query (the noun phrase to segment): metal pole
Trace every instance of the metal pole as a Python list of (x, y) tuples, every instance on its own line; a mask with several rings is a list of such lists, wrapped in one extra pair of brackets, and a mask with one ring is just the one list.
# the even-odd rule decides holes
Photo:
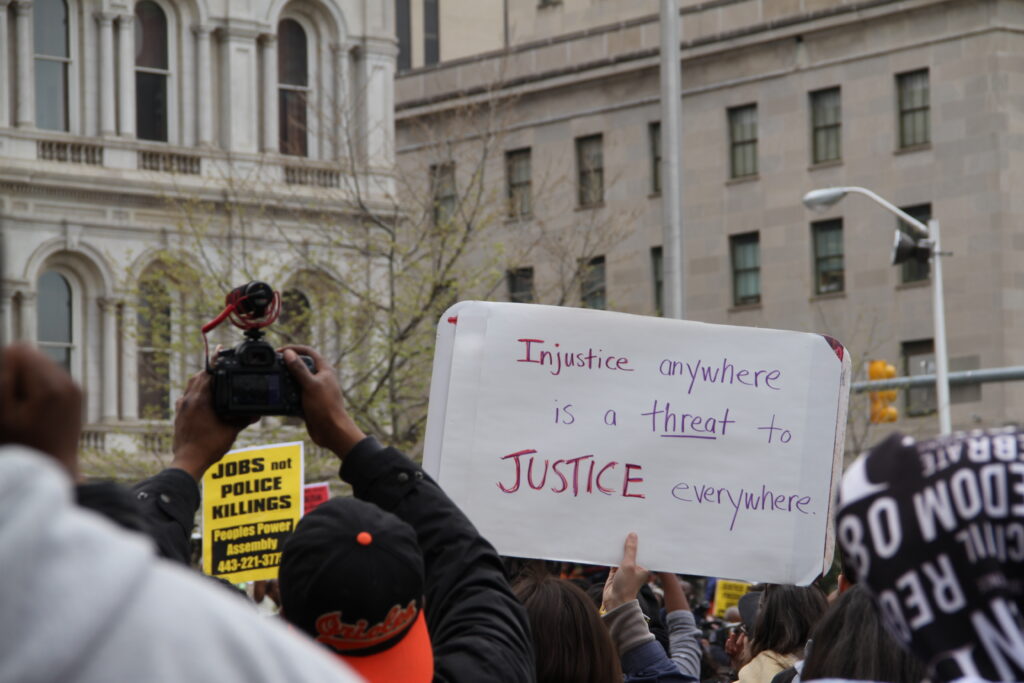
[(685, 267), (682, 225), (682, 190), (681, 167), (682, 145), (680, 29), (680, 19), (677, 0), (661, 0), (660, 11), (661, 33), (661, 104), (662, 108), (661, 131), (661, 152), (663, 172), (662, 187), (663, 220), (664, 316), (682, 320), (685, 315), (684, 271)]
[[(997, 382), (1024, 381), (1024, 366), (1010, 366), (998, 368), (989, 368), (952, 372), (948, 376), (949, 385), (962, 385), (981, 384)], [(917, 387), (934, 386), (936, 382), (936, 374), (923, 374), (921, 375), (896, 377), (891, 379), (852, 382), (850, 392), (857, 393), (871, 392), (891, 389), (907, 389)]]
[(952, 432), (950, 412), (948, 367), (948, 355), (946, 339), (944, 308), (943, 279), (939, 220), (932, 219), (928, 221), (929, 236), (932, 241), (933, 296), (934, 341), (936, 364), (936, 392), (940, 434), (946, 435)]

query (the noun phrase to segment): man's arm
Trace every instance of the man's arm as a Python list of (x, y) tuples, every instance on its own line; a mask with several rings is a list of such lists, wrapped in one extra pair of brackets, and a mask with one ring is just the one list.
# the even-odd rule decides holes
[[(530, 681), (535, 679), (534, 653), (526, 613), (512, 592), (497, 552), (479, 533), (458, 507), (420, 467), (395, 449), (385, 448), (359, 430), (345, 411), (337, 381), (330, 367), (314, 350), (304, 347), (288, 347), (284, 360), (302, 386), (305, 418), (312, 440), (336, 453), (342, 461), (341, 476), (352, 485), (356, 497), (373, 503), (401, 518), (416, 530), (426, 569), (426, 616), (435, 655), (435, 681)], [(311, 374), (294, 352), (313, 357), (319, 372)]]
[(201, 370), (190, 379), (185, 391), (176, 403), (172, 461), (167, 469), (135, 485), (132, 489), (136, 507), (146, 526), (145, 532), (156, 542), (160, 555), (189, 565), (191, 557), (190, 539), (196, 512), (200, 503), (199, 483), (207, 469), (220, 460), (231, 448), (239, 432), (251, 423), (248, 419), (226, 421), (217, 416), (213, 408), (211, 375)]

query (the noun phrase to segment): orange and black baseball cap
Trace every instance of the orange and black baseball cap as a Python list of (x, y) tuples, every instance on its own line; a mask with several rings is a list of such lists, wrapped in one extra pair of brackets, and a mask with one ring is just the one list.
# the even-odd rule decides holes
[(284, 545), (279, 577), (283, 614), (288, 621), (337, 654), (371, 683), (402, 680), (412, 683), (427, 683), (433, 679), (433, 651), (423, 612), (424, 564), (414, 530), (402, 520), (370, 503), (351, 498), (333, 498), (304, 517)]

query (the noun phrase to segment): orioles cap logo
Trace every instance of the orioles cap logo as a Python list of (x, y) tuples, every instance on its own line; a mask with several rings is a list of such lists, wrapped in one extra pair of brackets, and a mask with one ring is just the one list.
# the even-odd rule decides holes
[(345, 623), (342, 619), (340, 610), (324, 614), (317, 618), (315, 626), (318, 634), (315, 640), (340, 651), (364, 649), (383, 643), (401, 633), (411, 625), (419, 613), (414, 599), (403, 609), (398, 603), (392, 607), (383, 621), (371, 627), (364, 618), (353, 624)]

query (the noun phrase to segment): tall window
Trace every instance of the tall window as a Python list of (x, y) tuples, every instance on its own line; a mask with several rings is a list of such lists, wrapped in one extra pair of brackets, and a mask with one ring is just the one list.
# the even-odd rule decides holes
[(655, 311), (658, 316), (664, 315), (664, 275), (663, 248), (660, 246), (651, 247), (651, 261), (653, 281)]
[[(902, 342), (902, 352), (905, 376), (912, 376), (935, 374), (935, 356), (933, 339)], [(934, 385), (908, 388), (906, 394), (906, 412), (908, 416), (919, 416), (934, 412), (937, 408), (936, 394)]]
[(508, 294), (510, 302), (525, 303), (531, 303), (535, 300), (534, 291), (534, 269), (531, 267), (522, 267), (508, 271), (507, 278), (509, 292)]
[(399, 50), (397, 58), (397, 70), (401, 72), (410, 69), (412, 65), (411, 52), (412, 37), (410, 0), (396, 0), (395, 4), (396, 22), (396, 34), (399, 45)]
[(835, 219), (812, 223), (815, 264), (815, 294), (824, 294), (844, 291), (844, 269), (843, 228), (841, 219)]
[[(37, 0), (33, 5), (33, 23), (35, 82), (35, 101), (36, 125), (43, 129), (65, 131), (69, 129), (68, 82), (70, 62), (68, 8), (65, 0)], [(8, 36), (1, 36), (5, 41)], [(1, 49), (8, 49), (6, 44)]]
[(140, 295), (137, 310), (137, 352), (138, 404), (139, 415), (144, 419), (170, 419), (170, 368), (172, 313), (171, 296), (159, 270), (144, 278), (140, 285)]
[(439, 0), (423, 0), (424, 22), (424, 65), (431, 65), (436, 64), (440, 61), (439, 30)]
[(40, 277), (37, 283), (37, 339), (39, 348), (48, 356), (70, 373), (72, 365), (72, 355), (75, 349), (73, 334), (73, 310), (72, 289), (66, 278), (56, 271), (46, 271)]
[(532, 211), (531, 202), (531, 152), (529, 148), (506, 152), (507, 197), (509, 203), (508, 212), (509, 217), (522, 219), (530, 216)]
[(307, 156), (307, 102), (309, 94), (308, 59), (308, 49), (306, 33), (300, 24), (292, 19), (283, 19), (278, 26), (278, 76), (279, 98), (279, 146), (281, 153), (290, 155)]
[(286, 289), (281, 296), (281, 309), (278, 324), (274, 327), (282, 336), (286, 342), (298, 344), (313, 344), (319, 341), (313, 339), (311, 335), (312, 328), (311, 321), (311, 306), (308, 298), (303, 292), (297, 289)]
[(168, 62), (167, 21), (163, 10), (153, 0), (144, 0), (136, 5), (134, 26), (135, 34), (136, 122), (138, 139), (168, 141), (168, 97), (167, 93), (169, 73)]
[(927, 69), (897, 75), (899, 142), (900, 149), (930, 143), (930, 108), (929, 73)]
[(758, 171), (757, 132), (757, 104), (728, 109), (728, 116), (730, 140), (730, 177), (737, 178), (756, 175)]
[(578, 206), (587, 207), (599, 205), (604, 201), (603, 170), (603, 138), (601, 134), (576, 138), (576, 154), (578, 181)]
[(730, 242), (733, 276), (733, 303), (737, 306), (759, 303), (761, 299), (760, 274), (759, 233), (753, 232), (744, 234), (730, 236)]
[(433, 199), (433, 222), (435, 226), (442, 226), (450, 222), (455, 214), (457, 203), (455, 176), (455, 162), (446, 162), (430, 166), (431, 190), (431, 195)]
[(607, 302), (605, 263), (605, 256), (597, 256), (581, 265), (581, 301), (584, 308), (605, 309)]
[(812, 134), (812, 162), (816, 164), (841, 159), (841, 94), (839, 86), (810, 93), (810, 99)]
[[(914, 259), (912, 259), (901, 264), (901, 279), (902, 283), (907, 283), (928, 280), (930, 276), (930, 263), (926, 262), (922, 263)], [(912, 217), (927, 225), (932, 216), (931, 203), (901, 208)], [(901, 219), (897, 219), (898, 224), (904, 223)]]
[(661, 141), (661, 131), (660, 122), (651, 122), (648, 127), (649, 135), (651, 167), (651, 192), (655, 194), (660, 193), (662, 188), (661, 183), (661, 164), (662, 160)]

